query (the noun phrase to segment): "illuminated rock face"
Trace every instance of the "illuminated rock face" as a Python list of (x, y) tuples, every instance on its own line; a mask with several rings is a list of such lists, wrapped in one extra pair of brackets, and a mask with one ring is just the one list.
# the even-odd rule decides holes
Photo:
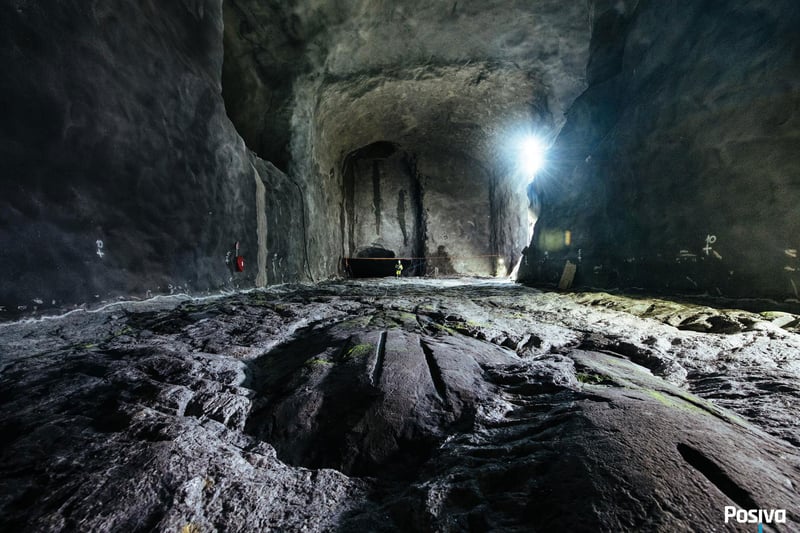
[[(800, 295), (800, 219), (797, 215), (800, 166), (800, 123), (797, 111), (800, 100), (800, 43), (794, 36), (800, 8), (795, 2), (740, 2), (709, 5), (687, 2), (647, 2), (629, 14), (612, 11), (596, 19), (588, 76), (589, 88), (573, 105), (555, 146), (557, 164), (536, 183), (542, 207), (536, 238), (523, 273), (527, 279), (556, 283), (567, 259), (577, 263), (576, 284), (588, 286), (635, 287), (685, 293), (700, 292), (715, 296), (756, 296), (797, 303)], [(564, 231), (572, 231), (572, 246), (564, 247)]]

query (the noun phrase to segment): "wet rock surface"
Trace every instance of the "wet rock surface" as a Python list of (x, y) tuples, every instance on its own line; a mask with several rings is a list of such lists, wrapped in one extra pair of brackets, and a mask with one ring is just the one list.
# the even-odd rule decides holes
[(728, 311), (650, 299), (634, 299), (600, 293), (554, 294), (498, 281), (405, 279), (284, 286), (210, 299), (166, 298), (0, 326), (0, 530), (26, 530), (346, 531), (583, 530), (617, 531), (738, 530), (724, 521), (723, 507), (787, 509), (787, 523), (774, 525), (777, 532), (799, 528), (800, 474), (800, 338), (795, 315)]

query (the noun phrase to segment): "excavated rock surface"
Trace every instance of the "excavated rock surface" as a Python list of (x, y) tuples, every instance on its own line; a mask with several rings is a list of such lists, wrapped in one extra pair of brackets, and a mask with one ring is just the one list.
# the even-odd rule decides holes
[(800, 405), (800, 339), (797, 316), (780, 313), (764, 315), (598, 293), (558, 295), (497, 281), (404, 279), (280, 287), (200, 300), (179, 296), (0, 325), (0, 530), (364, 531), (565, 530), (635, 531), (754, 530), (723, 522), (723, 507), (786, 509), (788, 522), (774, 529), (786, 532), (800, 527), (800, 443), (797, 410)]

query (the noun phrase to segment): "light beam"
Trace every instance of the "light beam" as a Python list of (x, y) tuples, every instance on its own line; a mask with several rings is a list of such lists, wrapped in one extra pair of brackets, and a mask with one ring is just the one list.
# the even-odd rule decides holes
[(519, 157), (520, 167), (525, 174), (532, 177), (541, 169), (545, 162), (546, 145), (539, 137), (530, 136), (523, 139), (520, 144)]

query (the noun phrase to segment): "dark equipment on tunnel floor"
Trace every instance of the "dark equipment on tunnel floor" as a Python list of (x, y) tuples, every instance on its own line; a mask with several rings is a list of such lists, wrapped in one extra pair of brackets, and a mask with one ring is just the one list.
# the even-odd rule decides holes
[(359, 250), (356, 257), (344, 258), (344, 264), (349, 266), (349, 275), (354, 278), (373, 277), (384, 277), (393, 276), (395, 273), (393, 266), (394, 261), (399, 260), (393, 250), (388, 249), (378, 246), (371, 246)]
[[(385, 277), (397, 276), (398, 270), (402, 273), (404, 270), (407, 276), (421, 276), (425, 275), (425, 266), (426, 262), (424, 258), (402, 258), (388, 257), (378, 258), (358, 257), (354, 258), (350, 257), (344, 257), (341, 262), (345, 276), (352, 278)], [(397, 267), (398, 262), (402, 265), (399, 269)]]

